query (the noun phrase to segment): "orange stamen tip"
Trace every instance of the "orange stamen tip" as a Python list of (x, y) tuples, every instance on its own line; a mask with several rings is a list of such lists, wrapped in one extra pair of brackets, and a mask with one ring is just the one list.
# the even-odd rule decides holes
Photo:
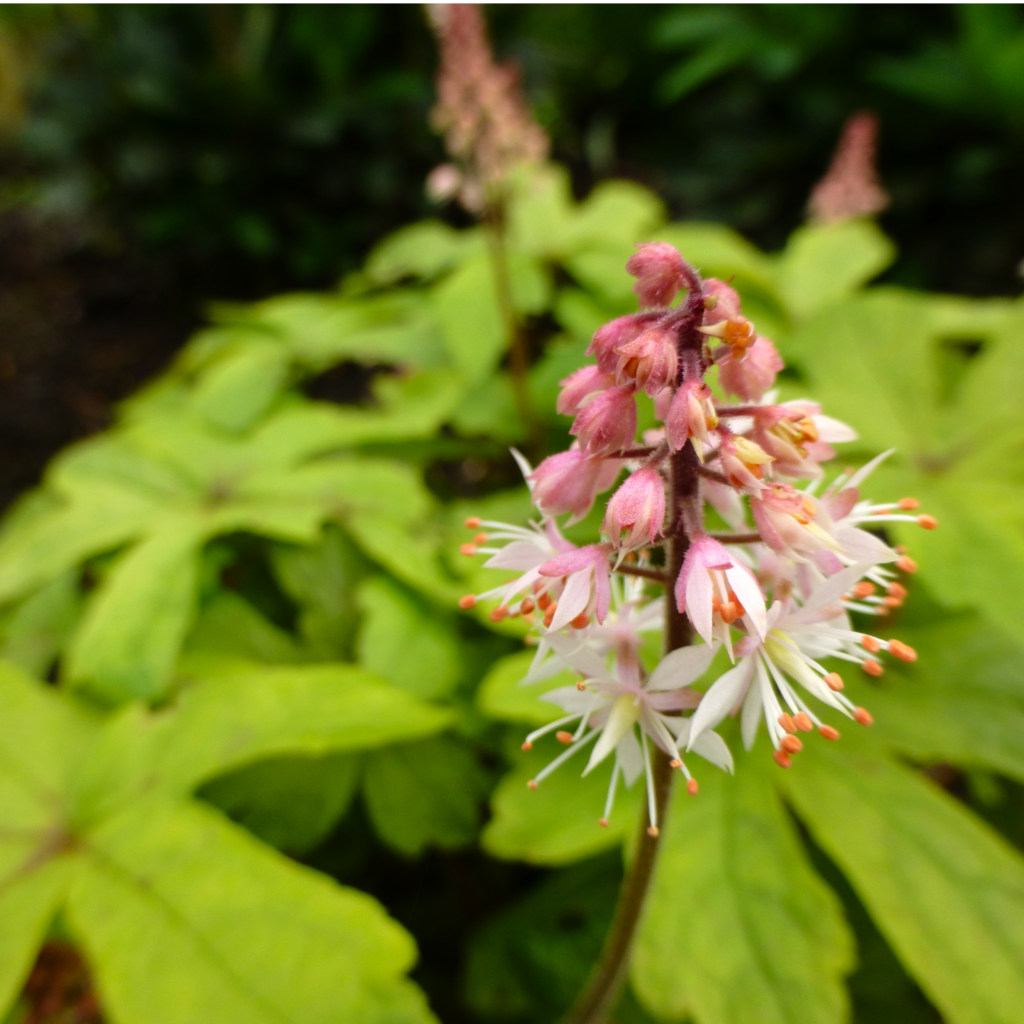
[(527, 782), (527, 787), (531, 790), (536, 790), (538, 786), (536, 780), (532, 779)]
[(833, 727), (827, 725), (823, 725), (818, 729), (821, 736), (828, 740), (834, 741), (839, 739), (840, 735), (839, 731)]
[(789, 713), (783, 712), (778, 718), (778, 723), (786, 733), (792, 734), (796, 732), (797, 729), (792, 717)]
[(852, 591), (854, 598), (861, 599), (873, 595), (876, 590), (875, 585), (868, 581), (863, 581), (856, 584)]
[(458, 605), (461, 610), (469, 610), (475, 607), (477, 600), (476, 596), (472, 594), (467, 594), (460, 598), (458, 602)]
[(489, 619), (496, 623), (502, 621), (509, 616), (509, 611), (507, 607), (502, 606), (492, 610), (489, 614)]
[(520, 611), (525, 615), (533, 611), (535, 604), (531, 598), (525, 598), (520, 603)]
[(918, 570), (918, 566), (915, 560), (906, 555), (902, 555), (895, 563), (897, 568), (906, 573), (911, 574), (915, 573)]
[(868, 674), (874, 677), (880, 677), (883, 673), (883, 667), (878, 661), (871, 659), (866, 659), (862, 666), (863, 670)]
[(794, 754), (800, 752), (804, 746), (798, 737), (792, 735), (788, 735), (782, 738), (780, 745), (783, 750), (789, 754)]
[(881, 648), (881, 643), (875, 637), (868, 635), (864, 635), (861, 640), (861, 643), (864, 649), (871, 653), (877, 653)]
[(582, 613), (569, 622), (571, 626), (576, 629), (582, 629), (589, 625), (590, 619), (586, 613)]
[(524, 637), (523, 640), (524, 645), (529, 646), (536, 646), (539, 642), (539, 638), (531, 634)]
[(473, 543), (479, 545), (485, 543), (488, 539), (488, 535), (485, 533), (478, 533), (473, 539)]
[(474, 543), (468, 542), (470, 543), (465, 543), (460, 546), (460, 553), (465, 556), (475, 556), (477, 552), (477, 547)]
[(875, 614), (880, 617), (884, 617), (889, 615), (890, 611), (889, 606), (883, 604), (876, 606), (875, 610)]
[(561, 743), (567, 745), (571, 744), (573, 741), (573, 735), (566, 731), (559, 731), (555, 734), (557, 740)]
[(582, 692), (586, 690), (587, 686), (586, 682), (584, 680), (580, 680), (576, 682), (576, 686), (577, 690)]
[(670, 767), (673, 769), (680, 769), (682, 766), (682, 762), (679, 758), (674, 758), (670, 760)]
[(897, 545), (893, 548), (897, 553), (902, 555), (906, 553), (906, 547), (902, 545)]
[(648, 826), (647, 833), (650, 837), (654, 838), (658, 837), (660, 833), (660, 829), (656, 826)]
[(799, 712), (793, 719), (795, 725), (798, 730), (805, 732), (809, 732), (813, 730), (813, 723), (807, 714), (803, 712)]
[(524, 741), (521, 745), (521, 749), (524, 751), (530, 751), (533, 747), (533, 743), (530, 741)]
[(696, 796), (699, 789), (698, 781), (692, 778), (687, 781), (687, 791), (692, 796)]
[(773, 753), (773, 758), (779, 767), (789, 769), (792, 763), (791, 758), (784, 750), (775, 750)]
[(931, 515), (923, 514), (917, 517), (918, 524), (923, 528), (929, 530), (934, 530), (939, 526), (937, 519)]
[(464, 522), (465, 527), (469, 529), (478, 529), (481, 525), (481, 519), (477, 517), (467, 517)]
[(904, 497), (898, 502), (898, 506), (901, 510), (908, 511), (916, 510), (920, 506), (920, 502), (916, 498), (910, 497)]
[(830, 672), (823, 677), (824, 681), (829, 688), (834, 691), (841, 691), (844, 687), (844, 683), (840, 675), (835, 672)]
[(609, 828), (609, 823), (606, 818), (602, 818), (598, 820), (598, 825), (603, 828)]
[(537, 605), (541, 611), (546, 611), (551, 603), (551, 596), (546, 592), (542, 592), (537, 599)]
[(712, 612), (718, 612), (722, 605), (721, 601), (717, 594), (713, 594), (711, 604), (712, 602)]
[(864, 726), (869, 726), (873, 724), (873, 716), (867, 710), (862, 707), (855, 707), (853, 714), (855, 721)]
[(893, 582), (889, 585), (886, 592), (889, 596), (904, 599), (909, 595), (907, 589), (898, 583)]
[(554, 617), (557, 607), (556, 603), (550, 604), (545, 612), (543, 620), (545, 627), (549, 627)]
[(889, 640), (889, 653), (898, 659), (910, 663), (917, 660), (917, 654), (916, 650), (898, 640)]
[(721, 606), (720, 613), (722, 620), (727, 624), (731, 624), (735, 622), (738, 616), (737, 612), (737, 608), (734, 602), (730, 601)]
[(897, 608), (902, 607), (903, 602), (903, 598), (894, 596), (888, 596), (884, 598), (884, 607), (889, 608)]

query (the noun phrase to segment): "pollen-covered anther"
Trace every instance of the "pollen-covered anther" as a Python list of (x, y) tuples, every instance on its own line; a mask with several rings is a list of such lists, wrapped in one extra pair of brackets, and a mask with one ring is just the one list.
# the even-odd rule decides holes
[(843, 687), (843, 677), (837, 672), (829, 672), (821, 678), (825, 680), (825, 685), (831, 690), (840, 691)]
[(557, 608), (557, 603), (553, 602), (546, 609), (543, 620), (544, 626), (549, 628), (553, 619)]
[(458, 604), (459, 608), (464, 611), (472, 609), (477, 604), (477, 599), (475, 595), (471, 594), (466, 594), (459, 599)]
[(467, 517), (464, 522), (465, 527), (469, 529), (478, 529), (482, 524), (481, 519), (477, 517)]
[(493, 622), (497, 623), (502, 621), (509, 616), (509, 612), (508, 608), (504, 606), (500, 606), (489, 613), (489, 619)]
[(869, 726), (873, 724), (873, 716), (864, 708), (859, 706), (854, 709), (853, 714), (855, 721), (864, 726)]
[(772, 756), (778, 766), (782, 768), (790, 768), (792, 763), (790, 755), (783, 750), (774, 750)]
[(736, 604), (732, 601), (728, 601), (720, 606), (719, 610), (722, 620), (727, 624), (733, 624), (739, 616)]
[(904, 511), (913, 511), (920, 507), (920, 503), (916, 498), (910, 497), (905, 497), (899, 500), (898, 505), (899, 508)]
[(656, 826), (651, 825), (647, 829), (647, 833), (650, 837), (654, 838), (658, 837), (660, 833), (660, 829)]
[(559, 742), (565, 745), (570, 745), (573, 741), (573, 734), (567, 731), (561, 730), (556, 732), (555, 737)]
[(898, 583), (894, 582), (887, 587), (886, 592), (888, 596), (904, 600), (908, 595), (907, 589)]
[(802, 741), (798, 737), (791, 735), (784, 736), (780, 743), (781, 748), (788, 754), (794, 754), (800, 752), (803, 747)]
[(933, 516), (926, 514), (922, 514), (917, 517), (918, 524), (923, 528), (929, 530), (935, 530), (938, 526), (938, 520)]
[(521, 743), (521, 749), (524, 751), (530, 751), (533, 747), (533, 743), (528, 740)]
[(669, 761), (671, 769), (682, 769), (682, 761), (677, 758), (673, 758)]
[(883, 674), (883, 667), (879, 661), (872, 659), (866, 659), (862, 665), (863, 670), (869, 675), (877, 678)]
[(905, 662), (911, 663), (917, 660), (917, 653), (915, 649), (904, 643), (895, 639), (889, 640), (889, 653), (898, 659)]
[(531, 598), (525, 598), (520, 603), (520, 611), (525, 615), (531, 613), (536, 605)]
[(686, 786), (688, 793), (692, 796), (696, 796), (698, 792), (699, 788), (697, 780), (691, 777), (687, 782), (687, 786)]
[(527, 782), (527, 787), (531, 790), (535, 791), (538, 787), (538, 782), (534, 779), (532, 779)]
[(786, 733), (791, 734), (795, 733), (797, 729), (792, 717), (789, 713), (784, 712), (778, 716), (778, 724)]
[(583, 629), (590, 624), (590, 618), (584, 611), (571, 620), (570, 625), (575, 629)]
[(476, 545), (472, 543), (459, 544), (459, 555), (467, 555), (471, 557), (476, 554)]
[(918, 566), (915, 560), (906, 555), (902, 555), (895, 563), (896, 567), (905, 573), (912, 574), (918, 570)]
[(798, 712), (793, 718), (794, 724), (799, 731), (805, 732), (809, 732), (813, 730), (813, 724), (809, 716), (804, 712)]
[(609, 828), (609, 821), (605, 818), (600, 818), (598, 821), (598, 825), (603, 828)]
[(819, 734), (828, 740), (834, 741), (840, 739), (840, 734), (838, 730), (831, 726), (825, 725), (819, 726)]
[(903, 604), (903, 598), (894, 596), (886, 596), (883, 600), (883, 606), (887, 608), (900, 608)]
[(584, 680), (580, 680), (576, 682), (576, 689), (581, 692), (585, 691), (587, 688), (587, 684)]
[(868, 581), (861, 581), (855, 585), (852, 591), (854, 598), (861, 599), (871, 596), (876, 592), (876, 585)]
[(547, 611), (553, 601), (547, 592), (543, 592), (538, 595), (537, 601), (537, 605), (541, 611)]
[(861, 639), (861, 643), (864, 649), (871, 653), (877, 653), (881, 648), (881, 644), (879, 640), (872, 636), (868, 635), (864, 635)]
[(536, 646), (539, 642), (539, 638), (532, 634), (528, 634), (523, 638), (523, 642), (525, 646)]
[(477, 545), (481, 545), (485, 543), (488, 539), (488, 534), (481, 532), (474, 536), (473, 543)]

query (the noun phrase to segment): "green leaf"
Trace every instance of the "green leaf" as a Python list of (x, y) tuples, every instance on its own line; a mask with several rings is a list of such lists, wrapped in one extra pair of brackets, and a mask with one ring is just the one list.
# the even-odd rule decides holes
[(564, 749), (548, 738), (537, 742), (533, 751), (521, 756), (513, 770), (502, 779), (492, 797), (492, 818), (484, 830), (481, 842), (485, 850), (496, 857), (549, 866), (560, 866), (593, 855), (618, 844), (633, 833), (643, 795), (643, 781), (639, 779), (629, 791), (619, 791), (609, 828), (602, 828), (597, 823), (603, 811), (612, 769), (610, 762), (600, 766), (584, 778), (579, 777), (587, 761), (584, 752), (543, 780), (535, 792), (526, 783)]
[(694, 799), (677, 785), (632, 965), (633, 984), (640, 999), (657, 1017), (676, 1020), (690, 1015), (697, 1024), (791, 1024), (843, 1024), (849, 1013), (842, 978), (853, 966), (852, 939), (843, 921), (840, 903), (811, 867), (781, 802), (769, 783), (763, 752), (740, 760), (735, 779), (713, 769), (703, 773), (698, 797)]
[(481, 379), (494, 369), (507, 344), (506, 333), (499, 309), (492, 266), (487, 253), (481, 253), (464, 263), (432, 292), (434, 309), (442, 328), (445, 347), (457, 369), (471, 382)]
[(35, 675), (45, 676), (63, 647), (80, 611), (81, 601), (76, 574), (68, 572), (56, 577), (18, 605), (4, 624), (0, 646), (0, 657), (17, 663)]
[(895, 248), (877, 226), (870, 220), (849, 220), (840, 223), (825, 225), (810, 225), (799, 228), (790, 238), (778, 266), (779, 291), (795, 317), (802, 319), (848, 296), (889, 266), (895, 257)]
[(563, 256), (572, 244), (576, 213), (568, 172), (560, 165), (546, 164), (532, 168), (521, 168), (512, 178), (513, 187), (511, 200), (508, 205), (508, 234), (512, 248), (531, 255), (549, 258)]
[(385, 577), (377, 576), (365, 582), (360, 589), (358, 599), (365, 615), (357, 645), (360, 664), (398, 686), (426, 699), (449, 695), (458, 681), (460, 673), (460, 654), (457, 639), (448, 622), (441, 620), (401, 587)]
[(68, 672), (73, 682), (88, 686), (108, 699), (117, 700), (133, 697), (155, 698), (166, 692), (175, 658), (188, 629), (194, 609), (201, 535), (195, 519), (169, 517), (157, 531), (123, 556), (92, 598), (69, 651)]
[(965, 807), (916, 774), (881, 757), (866, 740), (845, 738), (838, 748), (809, 743), (798, 766), (779, 779), (817, 841), (843, 870), (894, 950), (950, 1024), (1009, 1024), (1018, 1019), (1024, 999), (1024, 863), (1019, 854), (977, 820)]
[(479, 244), (477, 233), (472, 231), (458, 231), (440, 221), (427, 220), (403, 228), (391, 235), (376, 247), (367, 260), (366, 275), (378, 284), (393, 284), (407, 277), (430, 280), (443, 273), (460, 260), (469, 249)]
[(166, 806), (157, 801), (131, 808), (95, 829), (69, 899), (68, 925), (90, 960), (104, 1001), (114, 1019), (152, 1024), (192, 1024), (199, 1016), (226, 1024), (334, 1024), (337, 1020), (418, 1024), (432, 1020), (420, 994), (401, 976), (416, 956), (412, 941), (368, 896), (342, 887), (279, 856), (199, 805)]
[(578, 677), (569, 669), (537, 684), (520, 685), (529, 671), (534, 658), (533, 651), (524, 651), (504, 657), (495, 662), (481, 683), (476, 697), (478, 709), (489, 717), (504, 721), (525, 723), (537, 727), (562, 716), (562, 711), (554, 704), (540, 699), (543, 693), (560, 686), (572, 685)]
[[(634, 182), (623, 180), (612, 180), (599, 183), (580, 206), (572, 234), (572, 246), (579, 247), (629, 246), (631, 252), (635, 243), (650, 240), (651, 235), (664, 223), (664, 207), (660, 199), (648, 189)], [(622, 264), (624, 274), (625, 258)]]
[(364, 795), (368, 812), (378, 834), (391, 846), (407, 856), (418, 856), (428, 845), (451, 849), (467, 845), (476, 835), (479, 825), (481, 799), (486, 788), (486, 779), (471, 749), (455, 738), (442, 736), (420, 742), (372, 752), (365, 760)]
[(358, 785), (360, 770), (359, 759), (349, 754), (333, 754), (320, 757), (282, 757), (263, 760), (214, 779), (201, 788), (199, 795), (265, 842), (291, 853), (300, 854), (313, 848), (324, 839), (349, 805)]
[(200, 380), (193, 393), (193, 407), (212, 424), (230, 431), (242, 431), (252, 426), (257, 419), (265, 413), (283, 386), (289, 367), (289, 354), (281, 345), (270, 343), (249, 345), (216, 363)]
[(286, 663), (307, 660), (307, 656), (288, 633), (276, 626), (247, 601), (234, 592), (223, 590), (216, 593), (201, 611), (185, 642), (185, 647), (191, 651), (202, 651), (232, 655), (265, 663)]

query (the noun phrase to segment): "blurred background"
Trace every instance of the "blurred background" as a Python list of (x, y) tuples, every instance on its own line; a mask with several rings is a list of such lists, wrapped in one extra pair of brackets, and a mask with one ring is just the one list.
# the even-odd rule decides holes
[[(70, 440), (108, 424), (111, 405), (168, 362), (212, 300), (253, 299), (290, 289), (329, 287), (389, 231), (429, 213), (459, 220), (456, 208), (439, 211), (426, 199), (422, 182), (444, 153), (428, 122), (437, 55), (423, 12), (417, 5), (7, 5), (0, 9), (0, 501), (4, 505), (37, 477), (47, 457)], [(881, 123), (880, 173), (893, 201), (880, 220), (900, 254), (884, 279), (916, 287), (978, 295), (1017, 294), (1024, 246), (1024, 13), (1019, 5), (525, 5), (490, 6), (488, 16), (497, 56), (518, 62), (527, 94), (579, 196), (610, 175), (651, 186), (676, 218), (718, 221), (733, 226), (762, 248), (777, 249), (802, 218), (809, 191), (824, 171), (846, 117), (863, 108), (877, 113)]]
[[(526, 801), (522, 732), (549, 719), (550, 708), (516, 686), (530, 660), (521, 625), (455, 612), (458, 595), (485, 585), (459, 552), (467, 514), (523, 521), (529, 508), (508, 444), (531, 445), (537, 457), (564, 446), (566, 422), (553, 414), (558, 379), (576, 367), (596, 325), (636, 307), (623, 264), (638, 237), (670, 239), (711, 275), (735, 279), (752, 318), (777, 340), (790, 365), (780, 380), (787, 398), (807, 391), (862, 431), (852, 462), (900, 444), (878, 492), (918, 495), (944, 527), (922, 541), (912, 599), (888, 621), (929, 656), (860, 690), (878, 712), (877, 747), (845, 735), (831, 778), (880, 781), (863, 802), (874, 818), (844, 818), (850, 793), (810, 794), (745, 759), (733, 790), (701, 778), (703, 825), (750, 861), (725, 866), (678, 835), (675, 901), (687, 918), (648, 958), (614, 1017), (618, 1024), (694, 1019), (700, 1024), (1009, 1024), (1024, 999), (1024, 592), (1024, 481), (1022, 279), (1024, 232), (1024, 9), (1019, 5), (494, 5), (484, 9), (497, 58), (516, 62), (529, 106), (550, 138), (552, 163), (509, 191), (510, 330), (478, 227), (459, 205), (431, 202), (424, 181), (449, 156), (431, 126), (438, 47), (420, 5), (6, 5), (0, 6), (0, 507), (13, 507), (0, 530), (0, 657), (31, 672), (45, 698), (146, 722), (249, 674), (257, 696), (287, 673), (344, 690), (364, 670), (391, 694), (374, 739), (314, 738), (271, 704), (251, 701), (291, 735), (191, 774), (182, 785), (257, 837), (283, 877), (299, 863), (372, 895), (419, 943), (414, 979), (444, 1024), (529, 1024), (556, 1019), (587, 975), (614, 907), (630, 804), (609, 833), (596, 828), (571, 774), (543, 813)], [(148, 979), (125, 940), (81, 949), (114, 914), (101, 907), (90, 922), (45, 913), (17, 957), (0, 941), (0, 981), (21, 997), (9, 1020), (24, 1024), (192, 1024), (187, 1001), (141, 1000)], [(848, 118), (864, 110), (878, 118), (878, 173), (891, 201), (877, 218), (800, 228)], [(231, 944), (249, 981), (271, 973), (292, 938), (251, 892), (293, 908), (292, 876), (269, 884), (230, 858), (257, 940)], [(326, 965), (323, 989), (280, 986), (288, 1011), (266, 1020), (333, 1021), (333, 945), (322, 941), (310, 958)], [(156, 853), (124, 847), (142, 889), (176, 871), (177, 832)], [(221, 876), (191, 905), (191, 877), (170, 902), (217, 938)], [(507, 347), (525, 338), (535, 425), (518, 416)], [(171, 954), (150, 973), (190, 996), (193, 977)], [(100, 779), (122, 799), (120, 769), (143, 761), (141, 740)], [(229, 730), (246, 701), (210, 705), (209, 722)], [(28, 735), (5, 705), (0, 746)], [(692, 955), (711, 1002), (675, 967)], [(425, 1020), (384, 1010), (359, 1021)], [(715, 987), (719, 967), (750, 983)], [(600, 509), (572, 536), (593, 539)], [(830, 777), (826, 754), (803, 779)]]

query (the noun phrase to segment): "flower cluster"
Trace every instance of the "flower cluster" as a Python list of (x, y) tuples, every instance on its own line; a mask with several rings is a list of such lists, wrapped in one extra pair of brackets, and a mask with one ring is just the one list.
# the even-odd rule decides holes
[[(540, 517), (527, 528), (471, 519), (466, 526), (481, 531), (462, 551), (490, 556), (485, 566), (518, 574), (491, 591), (462, 598), (462, 608), (496, 599), (491, 618), (523, 617), (536, 632), (537, 655), (526, 682), (536, 682), (568, 667), (581, 677), (577, 685), (544, 694), (566, 714), (526, 737), (525, 749), (552, 732), (567, 747), (531, 783), (531, 788), (585, 746), (591, 750), (584, 774), (611, 757), (613, 768), (603, 823), (607, 823), (618, 784), (646, 775), (651, 834), (658, 834), (651, 757), (665, 756), (697, 792), (684, 755), (691, 752), (728, 771), (733, 767), (728, 747), (713, 730), (729, 715), (740, 715), (742, 739), (749, 750), (763, 719), (777, 764), (788, 769), (810, 731), (835, 741), (840, 732), (824, 719), (837, 713), (867, 726), (872, 716), (846, 698), (842, 676), (823, 661), (847, 662), (876, 677), (883, 671), (882, 652), (905, 662), (917, 659), (909, 645), (856, 628), (852, 614), (878, 618), (901, 604), (908, 593), (898, 577), (916, 570), (912, 560), (870, 527), (907, 520), (932, 530), (938, 524), (909, 498), (878, 505), (861, 498), (860, 487), (887, 452), (857, 471), (840, 472), (826, 487), (823, 465), (836, 456), (833, 444), (856, 439), (854, 431), (807, 400), (777, 402), (771, 388), (783, 364), (773, 344), (742, 314), (739, 295), (726, 282), (700, 278), (672, 246), (643, 244), (628, 263), (642, 309), (599, 328), (586, 352), (596, 360), (563, 380), (557, 411), (572, 417), (573, 446), (532, 468), (517, 454)], [(556, 519), (576, 523), (625, 471), (629, 473), (607, 501), (600, 541), (580, 547), (565, 538)], [(665, 631), (668, 652), (649, 672), (641, 655), (645, 631)], [(650, 395), (660, 427), (636, 441), (638, 393)], [(730, 666), (701, 694), (691, 685), (707, 674), (718, 651)], [(708, 529), (718, 519), (730, 532)]]

